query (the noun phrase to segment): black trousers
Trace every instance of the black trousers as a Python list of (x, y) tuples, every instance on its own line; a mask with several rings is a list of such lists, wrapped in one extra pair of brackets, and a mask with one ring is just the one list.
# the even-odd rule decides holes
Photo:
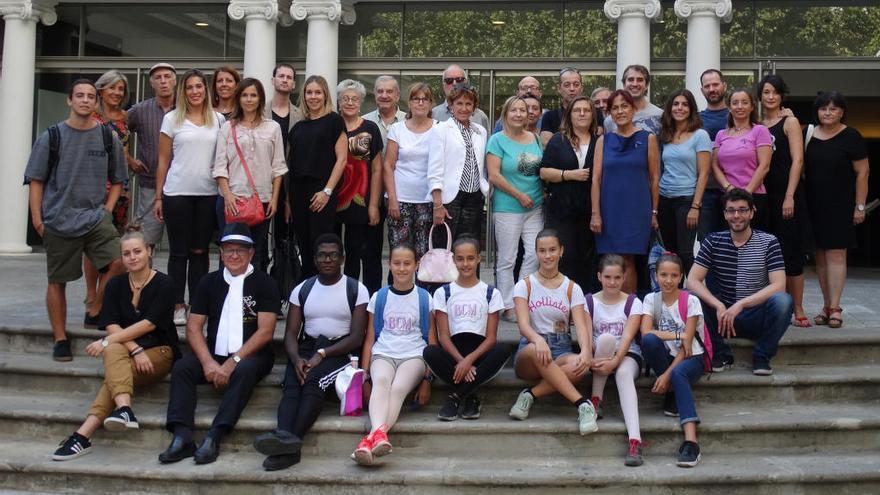
[(313, 245), (318, 236), (325, 233), (333, 233), (335, 229), (337, 194), (333, 194), (328, 202), (320, 212), (314, 212), (310, 210), (311, 199), (316, 192), (322, 191), (327, 182), (322, 180), (310, 178), (297, 178), (290, 181), (291, 188), (290, 201), (292, 213), (292, 226), (295, 232), (301, 258), (302, 266), (300, 281), (317, 274), (314, 260)]
[[(453, 380), (456, 363), (452, 356), (439, 345), (428, 345), (423, 352), (423, 357), (434, 374), (449, 384), (459, 398), (463, 398), (475, 392), (477, 388), (494, 378), (503, 367), (510, 356), (512, 349), (506, 344), (497, 344), (475, 361), (476, 379), (472, 382), (463, 381), (455, 385)], [(484, 341), (485, 337), (473, 333), (467, 332), (457, 334), (451, 337), (452, 342), (463, 357), (471, 353)]]
[[(319, 365), (309, 370), (304, 383), (300, 383), (296, 374), (293, 364), (288, 360), (282, 387), (282, 397), (277, 411), (278, 429), (290, 432), (302, 438), (310, 429), (320, 414), (324, 406), (326, 391), (331, 390), (335, 393), (334, 380), (329, 380), (329, 375), (350, 363), (347, 355), (342, 356), (329, 356), (321, 361)], [(308, 360), (313, 356), (316, 349), (329, 346), (330, 341), (324, 338), (314, 339), (307, 338), (307, 342), (301, 343), (299, 349), (299, 358)], [(330, 384), (322, 388), (322, 379)]]
[(174, 282), (175, 292), (175, 303), (184, 303), (185, 290), (188, 285), (190, 301), (192, 300), (199, 282), (209, 271), (209, 258), (208, 249), (211, 236), (215, 227), (215, 210), (216, 196), (173, 196), (163, 195), (162, 203), (165, 222), (168, 233), (169, 254), (168, 267), (168, 274)]
[[(453, 243), (459, 237), (466, 234), (479, 240), (484, 246), (482, 238), (483, 217), (485, 198), (480, 190), (473, 193), (459, 192), (455, 198), (445, 206), (451, 218), (446, 220), (451, 230)], [(434, 246), (439, 247), (437, 240), (445, 238), (445, 229), (441, 227), (435, 228)]]
[[(594, 236), (589, 227), (589, 219), (583, 218), (559, 218), (548, 214), (547, 227), (555, 229), (559, 232), (561, 244), (564, 249), (559, 266), (560, 271), (580, 286), (586, 292), (595, 292), (598, 286), (597, 271), (597, 261)], [(523, 277), (529, 274), (522, 274)]]
[(658, 208), (658, 224), (665, 248), (669, 251), (679, 255), (684, 265), (684, 275), (685, 279), (694, 261), (693, 245), (696, 238), (697, 230), (692, 230), (687, 227), (687, 217), (693, 204), (693, 196), (668, 197), (660, 196)]
[[(227, 387), (223, 394), (219, 408), (212, 424), (212, 428), (221, 428), (226, 432), (234, 427), (247, 404), (257, 383), (271, 371), (274, 361), (273, 353), (269, 350), (265, 350), (244, 359), (237, 364), (231, 376)], [(196, 385), (206, 383), (202, 366), (195, 354), (190, 353), (185, 355), (175, 363), (172, 369), (170, 393), (166, 421), (166, 429), (173, 433), (175, 425), (181, 425), (190, 429), (194, 429), (194, 417), (197, 401)], [(228, 357), (214, 356), (215, 360), (222, 365)]]
[(371, 295), (382, 287), (382, 256), (384, 237), (384, 226), (387, 213), (387, 209), (384, 204), (380, 208), (380, 218), (378, 224), (374, 226), (367, 226), (362, 249), (361, 256), (363, 272), (363, 282)]

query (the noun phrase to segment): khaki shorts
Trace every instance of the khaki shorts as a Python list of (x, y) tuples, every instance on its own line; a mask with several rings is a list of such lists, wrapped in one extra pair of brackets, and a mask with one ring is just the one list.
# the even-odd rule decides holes
[(52, 232), (48, 227), (44, 231), (43, 239), (46, 252), (48, 283), (65, 283), (79, 279), (82, 275), (82, 257), (84, 253), (102, 273), (115, 260), (120, 258), (120, 236), (113, 224), (111, 214), (105, 214), (100, 223), (88, 233), (78, 237), (64, 237)]

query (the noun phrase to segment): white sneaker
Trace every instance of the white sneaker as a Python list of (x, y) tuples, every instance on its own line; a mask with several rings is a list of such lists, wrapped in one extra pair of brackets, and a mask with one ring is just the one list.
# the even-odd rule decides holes
[(524, 420), (528, 418), (530, 409), (534, 401), (534, 396), (525, 389), (519, 394), (515, 403), (511, 408), (508, 415), (512, 418), (520, 420)]
[(187, 311), (185, 306), (175, 309), (174, 314), (173, 321), (175, 326), (185, 326), (187, 322)]
[(584, 401), (578, 408), (578, 422), (579, 432), (581, 436), (596, 432), (598, 428), (595, 409), (590, 401)]

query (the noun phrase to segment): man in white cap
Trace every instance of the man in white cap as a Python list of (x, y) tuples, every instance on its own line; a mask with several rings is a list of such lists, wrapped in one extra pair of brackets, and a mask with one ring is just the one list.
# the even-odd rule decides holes
[[(255, 270), (250, 263), (254, 254), (254, 243), (246, 224), (234, 223), (226, 226), (220, 239), (221, 256), (224, 268), (202, 277), (195, 295), (187, 324), (187, 341), (193, 351), (176, 362), (172, 370), (166, 428), (174, 435), (171, 444), (158, 458), (161, 463), (177, 462), (187, 457), (194, 457), (196, 464), (214, 463), (218, 455), (222, 437), (234, 427), (251, 396), (255, 385), (272, 370), (274, 355), (271, 344), (280, 303), (280, 297), (275, 282), (261, 270)], [(193, 438), (194, 418), (196, 403), (196, 384), (211, 383), (217, 389), (225, 389), (217, 414), (200, 447), (196, 448)], [(207, 336), (203, 331), (207, 322)]]

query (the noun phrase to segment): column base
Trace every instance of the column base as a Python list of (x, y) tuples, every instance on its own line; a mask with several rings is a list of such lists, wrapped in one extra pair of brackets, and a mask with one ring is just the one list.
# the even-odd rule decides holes
[(14, 255), (31, 254), (33, 251), (31, 247), (25, 243), (6, 243), (0, 242), (0, 255)]

